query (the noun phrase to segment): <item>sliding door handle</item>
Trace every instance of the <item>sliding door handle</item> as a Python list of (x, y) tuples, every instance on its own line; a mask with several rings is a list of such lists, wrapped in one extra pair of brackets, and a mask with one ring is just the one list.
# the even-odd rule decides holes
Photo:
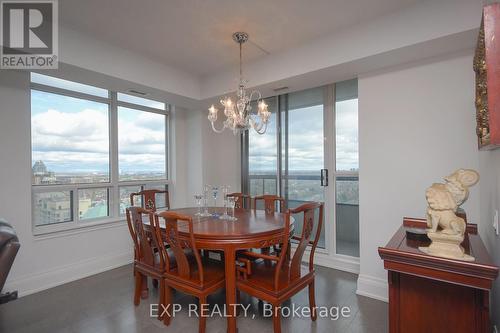
[(321, 186), (325, 186), (324, 187), (328, 186), (328, 169), (321, 169)]

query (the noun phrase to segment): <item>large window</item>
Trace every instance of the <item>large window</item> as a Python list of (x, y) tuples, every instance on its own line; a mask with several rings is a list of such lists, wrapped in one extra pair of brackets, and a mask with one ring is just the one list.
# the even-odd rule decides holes
[(119, 177), (120, 181), (124, 181), (162, 179), (166, 179), (166, 141), (165, 137), (166, 133), (166, 120), (163, 114), (152, 113), (130, 108), (118, 107), (118, 149)]
[(109, 129), (109, 104), (31, 89), (32, 139), (33, 185), (83, 183), (94, 183), (109, 182), (110, 178)]
[(96, 87), (39, 74), (31, 73), (31, 126), (32, 150), (33, 219), (36, 234), (67, 229), (90, 224), (115, 221), (123, 217), (124, 210), (129, 204), (129, 194), (145, 188), (165, 188), (167, 184), (167, 147), (168, 111), (166, 103), (119, 93)]
[(277, 119), (277, 98), (273, 97), (265, 100), (272, 115), (269, 119), (269, 125), (266, 130), (265, 134), (261, 135), (253, 131), (248, 131), (248, 156), (249, 192), (252, 197), (265, 194), (276, 194), (278, 185), (277, 180), (278, 157), (277, 146), (277, 133), (276, 129)]

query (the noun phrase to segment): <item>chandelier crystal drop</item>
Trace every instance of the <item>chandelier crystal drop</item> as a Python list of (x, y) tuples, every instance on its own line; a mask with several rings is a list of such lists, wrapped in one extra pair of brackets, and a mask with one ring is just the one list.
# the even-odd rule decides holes
[[(235, 32), (232, 39), (239, 44), (239, 85), (236, 94), (236, 102), (229, 96), (225, 96), (220, 100), (220, 104), (224, 107), (224, 114), (226, 118), (221, 129), (216, 129), (215, 124), (219, 110), (213, 104), (208, 110), (208, 120), (211, 122), (212, 128), (216, 133), (221, 133), (227, 128), (232, 130), (234, 134), (253, 128), (259, 134), (265, 134), (268, 122), (271, 114), (268, 110), (268, 106), (262, 98), (261, 92), (254, 90), (248, 96), (245, 86), (245, 82), (242, 73), (242, 46), (248, 39), (248, 34), (244, 32)], [(252, 113), (251, 101), (257, 100), (257, 113)]]

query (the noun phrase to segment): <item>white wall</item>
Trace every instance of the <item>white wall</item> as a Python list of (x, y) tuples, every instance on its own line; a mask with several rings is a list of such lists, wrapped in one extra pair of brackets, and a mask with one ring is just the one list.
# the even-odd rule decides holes
[(205, 184), (216, 185), (230, 185), (230, 192), (239, 192), (241, 187), (240, 134), (234, 135), (229, 129), (220, 134), (213, 132), (210, 123), (207, 118), (207, 112), (203, 110), (202, 115), (201, 131), (203, 138), (203, 180)]
[[(359, 83), (360, 221), (360, 275), (358, 281), (358, 293), (387, 300), (386, 274), (376, 248), (385, 245), (401, 224), (403, 216), (424, 217), (426, 208), (425, 189), (433, 183), (442, 181), (442, 177), (459, 168), (472, 168), (477, 170), (479, 165), (475, 131), (474, 80), (472, 65), (472, 51), (463, 54), (411, 64), (360, 76)], [(470, 222), (480, 223), (479, 202), (479, 185), (471, 190), (470, 200), (464, 206)]]
[[(480, 201), (481, 215), (482, 222), (479, 227), (480, 234), (493, 260), (497, 266), (500, 266), (500, 237), (496, 235), (492, 226), (493, 218), (495, 210), (500, 210), (500, 149), (493, 151), (485, 151), (480, 152), (479, 169), (481, 176)], [(500, 279), (495, 280), (492, 296), (492, 319), (493, 323), (500, 327)]]
[(173, 192), (177, 200), (172, 203), (172, 207), (186, 207), (194, 205), (194, 195), (201, 193), (203, 181), (203, 164), (204, 164), (202, 152), (203, 146), (201, 125), (202, 117), (201, 112), (195, 111), (191, 111), (176, 107), (172, 119), (175, 140), (172, 144), (171, 161), (175, 167), (174, 174), (172, 174), (173, 182)]
[[(240, 191), (241, 185), (240, 144), (240, 137), (227, 130), (223, 134), (218, 134), (212, 131), (210, 123), (207, 118), (207, 111), (187, 110), (177, 107), (173, 117), (175, 141), (173, 145), (175, 150), (173, 154), (175, 158), (174, 163), (175, 168), (173, 176), (173, 191), (176, 198), (173, 207), (194, 206), (194, 195), (202, 193), (204, 184), (217, 185), (230, 185), (232, 193)], [(222, 200), (218, 198), (218, 206), (222, 205)], [(208, 202), (212, 206), (212, 201)]]

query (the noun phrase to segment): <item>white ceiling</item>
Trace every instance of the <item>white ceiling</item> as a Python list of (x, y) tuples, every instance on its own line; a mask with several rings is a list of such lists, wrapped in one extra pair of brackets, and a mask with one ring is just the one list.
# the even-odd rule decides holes
[[(235, 31), (247, 31), (252, 41), (271, 53), (285, 51), (314, 39), (334, 32), (352, 25), (358, 24), (406, 7), (423, 0), (239, 0), (149, 0), (145, 1), (131, 0), (60, 0), (60, 16), (62, 24), (80, 32), (88, 34), (103, 41), (141, 54), (155, 60), (200, 76), (207, 75), (222, 68), (237, 65), (238, 57), (237, 45), (231, 40), (231, 34)], [(253, 44), (246, 44), (244, 51), (245, 61), (252, 61), (267, 55)]]

